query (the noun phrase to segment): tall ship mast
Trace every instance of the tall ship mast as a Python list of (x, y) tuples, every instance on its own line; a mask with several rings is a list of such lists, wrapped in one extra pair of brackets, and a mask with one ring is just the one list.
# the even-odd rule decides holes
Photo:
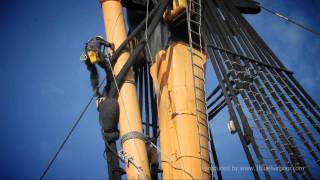
[[(264, 9), (311, 32), (312, 30), (280, 14), (265, 8), (258, 2), (251, 0), (100, 0), (105, 28), (105, 38), (98, 36), (91, 39), (86, 43), (81, 59), (89, 71), (93, 91), (96, 98), (96, 106), (98, 111), (102, 137), (105, 144), (105, 154), (109, 179), (223, 179), (223, 173), (213, 134), (214, 126), (209, 125), (214, 121), (222, 121), (216, 117), (223, 109), (227, 109), (228, 115), (225, 128), (237, 137), (243, 149), (233, 149), (235, 153), (243, 150), (250, 171), (254, 179), (315, 179), (320, 169), (320, 156), (319, 134), (320, 110), (319, 106), (295, 78), (292, 71), (285, 66), (243, 16), (245, 14), (257, 14)], [(216, 88), (208, 91), (206, 77), (210, 74), (217, 78)], [(104, 82), (99, 82), (98, 68), (103, 68)]]

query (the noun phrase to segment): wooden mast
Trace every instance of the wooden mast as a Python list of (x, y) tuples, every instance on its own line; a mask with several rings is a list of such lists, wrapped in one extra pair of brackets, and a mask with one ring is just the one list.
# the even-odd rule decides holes
[[(131, 137), (126, 139), (122, 145), (124, 152), (128, 154), (129, 157), (132, 157), (133, 161), (141, 168), (143, 174), (135, 167), (131, 163), (126, 169), (126, 174), (128, 179), (140, 179), (144, 177), (150, 180), (150, 173), (145, 142), (143, 139), (139, 138), (137, 134), (143, 134), (141, 118), (138, 102), (134, 77), (134, 73), (132, 69), (130, 69), (122, 86), (120, 90), (120, 94), (118, 99), (120, 110), (119, 122), (120, 136), (121, 138), (126, 137)], [(127, 37), (127, 36), (121, 2), (117, 0), (100, 0), (101, 4), (103, 13), (106, 35), (109, 42), (114, 43), (116, 50), (120, 45)], [(116, 76), (126, 62), (129, 56), (129, 52), (125, 51), (119, 56), (114, 67), (114, 72)]]

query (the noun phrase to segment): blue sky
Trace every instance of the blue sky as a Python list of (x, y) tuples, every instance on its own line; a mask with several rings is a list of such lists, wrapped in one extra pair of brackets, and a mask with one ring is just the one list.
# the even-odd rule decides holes
[[(100, 34), (104, 36), (102, 14), (98, 1), (72, 0), (65, 1), (31, 0), (21, 0), (17, 1), (1, 0), (0, 5), (1, 28), (0, 33), (0, 53), (2, 61), (0, 68), (1, 97), (0, 106), (0, 134), (1, 138), (0, 159), (0, 178), (38, 178), (84, 106), (92, 94), (86, 67), (78, 60), (85, 42), (90, 38)], [(320, 63), (319, 59), (320, 45), (320, 38), (283, 21), (262, 11), (259, 15), (247, 16), (248, 19), (288, 68), (294, 71), (296, 77), (310, 94), (320, 103), (320, 79)], [(69, 178), (96, 179), (107, 178), (106, 163), (102, 156), (103, 150), (103, 142), (100, 135), (97, 112), (93, 103), (48, 174), (47, 178)], [(215, 120), (212, 124), (218, 153), (222, 165), (247, 165), (240, 147), (238, 137), (228, 134), (226, 124), (228, 117), (224, 110)], [(302, 1), (298, 0), (282, 1), (273, 1), (261, 0), (260, 2), (265, 6), (283, 13), (320, 31), (320, 5), (319, 1), (313, 0)], [(216, 81), (214, 77), (208, 76), (207, 85), (208, 90), (216, 86)], [(234, 172), (226, 172), (222, 175), (228, 178), (237, 177)], [(242, 172), (242, 178), (252, 177), (249, 173)]]

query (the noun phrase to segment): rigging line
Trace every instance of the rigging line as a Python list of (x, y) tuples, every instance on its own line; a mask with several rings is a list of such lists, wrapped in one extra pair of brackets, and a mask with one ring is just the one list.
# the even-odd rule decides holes
[(123, 12), (121, 11), (118, 15), (114, 24), (113, 23), (113, 27), (112, 30), (113, 28), (112, 33), (113, 31), (111, 38), (110, 37), (110, 42), (113, 42), (115, 33), (115, 29), (118, 23), (118, 19), (119, 21), (121, 14), (123, 17)]
[[(147, 103), (146, 108), (145, 106), (146, 116), (145, 121), (147, 121), (148, 119), (148, 124), (146, 124), (145, 129), (146, 127), (146, 132), (147, 136), (149, 136), (149, 119), (150, 121), (149, 112), (149, 105), (148, 103), (149, 89), (153, 88), (150, 86), (148, 89), (148, 85), (150, 85), (149, 80), (148, 82), (148, 77), (150, 73), (148, 70), (149, 70), (148, 63), (146, 63), (145, 68), (146, 77), (145, 78), (145, 103)], [(145, 25), (145, 39), (147, 50), (150, 57), (151, 64), (153, 64), (153, 59), (151, 53), (151, 52), (148, 41), (148, 32), (147, 34), (148, 28), (148, 23), (149, 17), (148, 19), (149, 13), (149, 4), (150, 0), (147, 0), (146, 20)], [(150, 91), (150, 103), (151, 101), (151, 93)]]
[(260, 7), (268, 12), (281, 18), (289, 22), (290, 23), (294, 24), (299, 27), (312, 33), (318, 36), (320, 36), (320, 32), (317, 31), (311, 28), (307, 27), (304, 25), (294, 20), (290, 19), (290, 18), (279, 13), (265, 7), (260, 4), (259, 5)]
[(146, 15), (145, 30), (145, 40), (147, 48), (148, 53), (150, 57), (151, 62), (153, 65), (153, 62), (154, 64), (153, 59), (151, 55), (151, 52), (148, 41), (148, 35), (147, 33), (148, 27), (149, 11), (149, 0), (147, 0), (147, 8)]
[[(75, 122), (74, 124), (61, 144), (51, 160), (47, 166), (45, 170), (42, 174), (40, 178), (40, 180), (44, 179), (44, 178), (48, 172), (50, 168), (67, 142), (77, 126), (82, 118), (89, 107), (89, 106), (93, 100), (95, 96), (94, 93), (91, 98), (85, 107), (82, 111), (78, 118)], [(105, 77), (98, 87), (99, 88), (101, 87), (104, 82), (105, 82), (106, 78)]]
[[(259, 71), (264, 72), (264, 70), (256, 70), (258, 71), (258, 75), (262, 78), (261, 80), (269, 91), (271, 92), (273, 91), (271, 87), (274, 86), (276, 91), (272, 93), (271, 94), (274, 99), (275, 97), (275, 100), (281, 109), (287, 117), (290, 122), (293, 120), (289, 117), (289, 116), (288, 112), (285, 110), (283, 110), (283, 105), (281, 101), (278, 102), (277, 100), (278, 96), (276, 95), (277, 89), (277, 85), (269, 85), (269, 82), (271, 77), (269, 79), (270, 74), (271, 73), (266, 73), (269, 80), (263, 80), (265, 79), (264, 74), (261, 75)], [(268, 106), (272, 108), (272, 107), (275, 109), (270, 111), (275, 111), (275, 117), (277, 118), (281, 118), (277, 115), (276, 114), (277, 110), (276, 109), (268, 99), (269, 99), (268, 95), (264, 93), (266, 93), (265, 90), (259, 88), (260, 94), (261, 92), (263, 96), (267, 98), (266, 101)], [(250, 42), (249, 43), (249, 47), (243, 46), (245, 50), (251, 52), (253, 47)], [(259, 51), (255, 52), (254, 50), (253, 52), (255, 53), (250, 52), (251, 56), (256, 56), (259, 54)], [(300, 131), (297, 130), (297, 133), (301, 135), (301, 137), (303, 140), (303, 142), (305, 142), (304, 138), (303, 137), (300, 132)], [(242, 40), (241, 39), (243, 38), (239, 38), (240, 45), (241, 44), (246, 43)], [(296, 128), (296, 124), (295, 126), (293, 122), (291, 123), (290, 124), (295, 128)], [(248, 40), (245, 36), (244, 38), (246, 42), (247, 41), (249, 40), (250, 41), (250, 36)], [(261, 85), (258, 81), (257, 83), (257, 87), (261, 86)], [(254, 69), (256, 69), (257, 68), (255, 64), (253, 64)], [(282, 123), (282, 120), (279, 119), (279, 124)], [(289, 106), (291, 104), (288, 104), (288, 106), (289, 110), (293, 113), (290, 109)], [(307, 146), (308, 144), (309, 143), (303, 143)], [(242, 36), (240, 33), (240, 37)], [(245, 63), (249, 63), (247, 62), (245, 61)], [(261, 69), (265, 69), (264, 67)], [(298, 118), (297, 120), (300, 118), (296, 117)], [(271, 80), (273, 81), (272, 78)], [(303, 125), (302, 123), (301, 126)], [(256, 54), (257, 52), (258, 54)], [(283, 98), (285, 98), (284, 96)], [(285, 101), (284, 99), (283, 101)], [(280, 104), (281, 102), (281, 106)], [(248, 48), (250, 49), (247, 49)]]

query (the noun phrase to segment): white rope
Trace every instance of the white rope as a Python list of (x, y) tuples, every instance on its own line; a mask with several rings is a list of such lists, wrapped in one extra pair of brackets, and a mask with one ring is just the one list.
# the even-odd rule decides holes
[(145, 39), (148, 53), (150, 57), (150, 59), (153, 65), (153, 62), (154, 64), (153, 59), (151, 55), (151, 52), (148, 41), (148, 36), (147, 32), (148, 30), (148, 26), (149, 10), (149, 0), (147, 0), (147, 10), (146, 15), (145, 30)]
[(118, 21), (121, 15), (123, 16), (122, 10), (118, 15), (112, 29), (113, 29), (112, 32), (112, 36), (110, 38), (110, 42), (113, 42), (114, 35), (115, 33), (115, 29), (118, 23)]

